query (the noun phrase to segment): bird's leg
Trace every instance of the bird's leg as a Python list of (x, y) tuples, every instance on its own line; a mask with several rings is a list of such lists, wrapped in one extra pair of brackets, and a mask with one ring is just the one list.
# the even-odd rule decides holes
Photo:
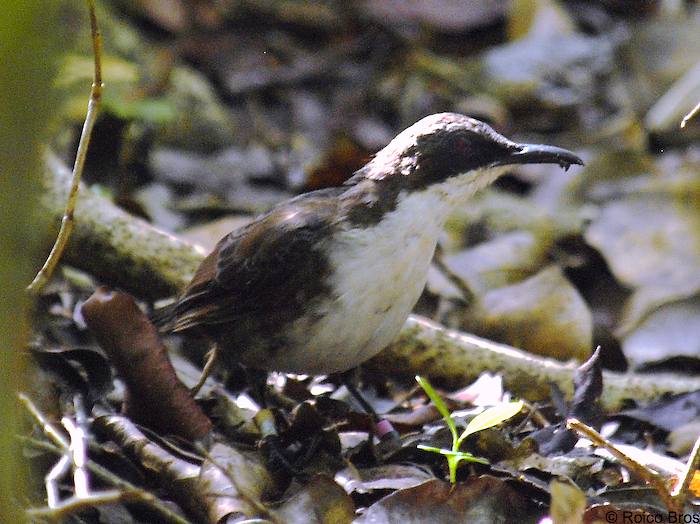
[(258, 445), (266, 458), (270, 471), (281, 471), (294, 478), (301, 479), (306, 478), (305, 474), (295, 467), (284, 445), (283, 437), (279, 435), (275, 422), (275, 418), (267, 403), (267, 394), (271, 389), (267, 382), (268, 372), (245, 367), (243, 367), (251, 396), (261, 407), (254, 417), (260, 431), (261, 435)]
[(379, 439), (383, 442), (391, 443), (393, 447), (399, 447), (400, 435), (389, 421), (380, 417), (369, 403), (361, 394), (354, 384), (352, 379), (355, 369), (349, 372), (340, 374), (340, 379), (354, 399), (359, 403), (362, 408), (372, 419), (374, 426), (374, 432)]
[(273, 413), (270, 409), (263, 407), (255, 414), (254, 420), (260, 431), (261, 437), (258, 442), (258, 446), (267, 460), (269, 471), (282, 471), (295, 478), (303, 478), (304, 474), (296, 468), (288, 457), (286, 451), (283, 441), (277, 430)]
[(249, 393), (252, 398), (262, 409), (266, 409), (268, 407), (267, 396), (268, 386), (267, 382), (268, 376), (268, 372), (243, 366), (245, 377), (248, 387)]
[(433, 262), (439, 271), (453, 284), (457, 287), (462, 294), (462, 297), (468, 306), (474, 303), (476, 299), (475, 293), (462, 278), (450, 269), (444, 261), (444, 252), (440, 243), (437, 243), (433, 258)]
[(195, 397), (202, 387), (211, 373), (215, 364), (218, 359), (219, 353), (219, 349), (218, 344), (214, 343), (211, 350), (207, 354), (207, 359), (205, 364), (201, 375), (197, 383), (190, 391), (192, 397)]

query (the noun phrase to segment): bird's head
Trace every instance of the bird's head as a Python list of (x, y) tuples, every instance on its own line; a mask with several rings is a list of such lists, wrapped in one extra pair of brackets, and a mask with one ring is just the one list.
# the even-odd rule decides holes
[(456, 113), (440, 113), (425, 117), (396, 136), (366, 167), (362, 177), (377, 180), (392, 180), (410, 191), (425, 189), (437, 185), (465, 189), (472, 192), (491, 183), (511, 165), (533, 163), (550, 163), (557, 164), (566, 169), (573, 164), (583, 164), (582, 160), (572, 152), (555, 146), (516, 143), (494, 131), (489, 125), (475, 119)]

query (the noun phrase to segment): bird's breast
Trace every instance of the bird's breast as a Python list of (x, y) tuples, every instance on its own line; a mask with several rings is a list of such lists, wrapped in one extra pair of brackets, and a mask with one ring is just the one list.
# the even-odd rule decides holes
[(376, 225), (364, 228), (341, 228), (330, 245), (330, 263), (332, 270), (327, 282), (332, 294), (317, 304), (293, 326), (293, 338), (304, 345), (304, 373), (328, 373), (353, 368), (375, 355), (395, 338), (415, 305), (424, 287), (428, 269), (446, 213), (441, 213), (437, 202), (430, 199), (413, 199), (409, 196), (400, 201), (396, 209), (387, 215)]

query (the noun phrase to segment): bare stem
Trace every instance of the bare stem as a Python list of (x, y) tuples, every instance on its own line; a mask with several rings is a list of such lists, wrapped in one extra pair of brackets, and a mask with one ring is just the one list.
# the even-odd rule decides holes
[(35, 419), (45, 434), (60, 448), (62, 453), (68, 451), (70, 443), (63, 433), (43, 415), (27, 395), (19, 392), (18, 397), (20, 401)]
[(686, 126), (687, 122), (691, 120), (693, 118), (699, 113), (700, 113), (700, 102), (686, 115), (685, 115), (681, 122), (680, 127), (683, 128)]
[(679, 511), (676, 500), (670, 492), (666, 483), (663, 477), (645, 465), (635, 460), (616, 447), (613, 443), (604, 438), (601, 434), (591, 427), (574, 418), (569, 418), (566, 422), (567, 429), (572, 429), (585, 438), (591, 441), (594, 446), (604, 448), (611, 454), (622, 464), (631, 471), (635, 473), (656, 490), (659, 496), (666, 506), (669, 511)]
[[(108, 492), (104, 494), (106, 498), (95, 498), (84, 503), (91, 506), (107, 503), (107, 499), (113, 496), (122, 501), (139, 501), (148, 505), (168, 522), (175, 524), (190, 524), (189, 520), (179, 514), (162, 502), (153, 494), (140, 488), (87, 458), (86, 466), (99, 478), (115, 486), (119, 492)], [(63, 455), (69, 451), (70, 443), (64, 435), (36, 406), (26, 394), (20, 392), (18, 396), (20, 401), (40, 426), (44, 433), (52, 443), (41, 440), (22, 438), (20, 439), (37, 448)], [(56, 517), (64, 516), (68, 513), (81, 508), (74, 505), (79, 504), (74, 497), (65, 501), (56, 508), (33, 508), (28, 510), (29, 516), (37, 517), (41, 516)]]
[(70, 237), (74, 224), (74, 215), (80, 182), (92, 133), (100, 107), (103, 87), (101, 68), (101, 35), (97, 22), (94, 0), (87, 0), (91, 26), (91, 32), (94, 56), (94, 76), (86, 114), (77, 151), (73, 170), (71, 187), (60, 229), (53, 247), (44, 264), (28, 288), (31, 293), (38, 294), (49, 280), (59, 262)]
[(444, 253), (440, 244), (437, 244), (433, 262), (435, 265), (452, 284), (456, 286), (462, 294), (464, 301), (468, 304), (472, 304), (475, 300), (475, 294), (465, 281), (448, 267), (444, 260)]
[(695, 443), (690, 455), (680, 482), (674, 490), (672, 494), (678, 506), (683, 507), (687, 497), (690, 484), (695, 474), (700, 468), (700, 435)]
[(93, 494), (82, 497), (74, 496), (58, 503), (54, 506), (31, 508), (27, 509), (27, 514), (30, 518), (37, 519), (42, 517), (57, 521), (84, 510), (90, 508), (123, 502), (143, 502), (142, 496), (143, 492), (137, 491), (131, 492), (127, 492), (116, 490), (111, 490)]

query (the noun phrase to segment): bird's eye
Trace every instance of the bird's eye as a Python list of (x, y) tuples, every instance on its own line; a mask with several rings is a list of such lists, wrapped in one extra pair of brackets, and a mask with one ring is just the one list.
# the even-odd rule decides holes
[(468, 152), (469, 148), (469, 141), (464, 137), (457, 137), (455, 141), (455, 147), (456, 151), (460, 154), (465, 154)]

